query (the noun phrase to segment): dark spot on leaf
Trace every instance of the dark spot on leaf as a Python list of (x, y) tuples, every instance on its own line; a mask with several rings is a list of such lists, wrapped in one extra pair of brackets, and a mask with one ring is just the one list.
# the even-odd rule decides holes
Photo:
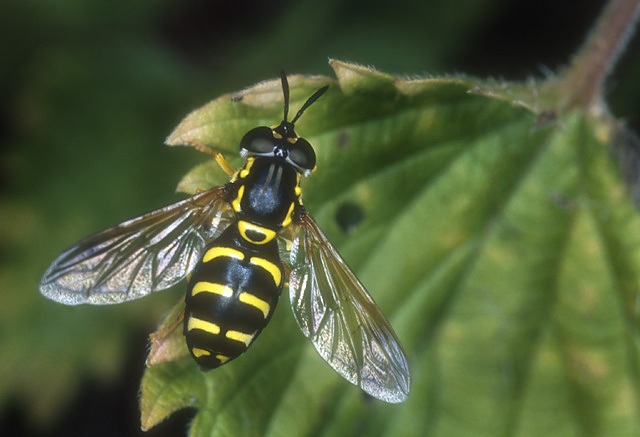
[(361, 223), (364, 217), (364, 209), (355, 203), (348, 202), (341, 205), (338, 209), (336, 215), (336, 221), (341, 230), (346, 234), (353, 232), (357, 226)]
[(552, 202), (560, 208), (567, 211), (575, 209), (577, 206), (576, 200), (566, 196), (565, 194), (557, 192), (549, 194)]
[(631, 191), (636, 206), (640, 208), (640, 137), (634, 132), (623, 125), (619, 125), (614, 131), (612, 143), (613, 143), (613, 155), (617, 158), (619, 166), (627, 184)]
[(557, 121), (557, 115), (554, 110), (550, 109), (544, 109), (539, 114), (535, 124), (533, 128), (541, 128), (553, 123)]
[(230, 100), (231, 100), (232, 103), (237, 103), (241, 101), (242, 101), (243, 97), (242, 95), (234, 95), (236, 96), (232, 96)]
[(348, 145), (350, 141), (350, 136), (346, 131), (342, 131), (338, 136), (337, 141), (337, 146), (342, 149), (348, 146)]

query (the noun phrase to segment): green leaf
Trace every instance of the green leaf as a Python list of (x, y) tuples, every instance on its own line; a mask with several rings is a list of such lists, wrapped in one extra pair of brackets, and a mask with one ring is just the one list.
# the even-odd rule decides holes
[[(259, 341), (241, 358), (212, 372), (202, 374), (188, 357), (148, 368), (142, 383), (142, 414), (148, 428), (181, 407), (198, 408), (190, 435), (488, 435), (634, 435), (640, 433), (640, 393), (638, 383), (638, 294), (640, 282), (640, 219), (610, 153), (610, 142), (619, 127), (605, 116), (577, 110), (563, 111), (552, 105), (561, 100), (562, 88), (532, 84), (513, 84), (462, 77), (405, 80), (347, 63), (331, 61), (339, 81), (323, 77), (290, 76), (292, 111), (322, 85), (331, 84), (330, 90), (305, 113), (295, 128), (316, 147), (319, 168), (303, 185), (305, 205), (357, 273), (393, 325), (411, 360), (413, 386), (407, 402), (395, 406), (370, 399), (332, 372), (297, 330), (286, 295)], [(276, 124), (282, 117), (282, 97), (279, 81), (269, 81), (239, 93), (226, 95), (191, 113), (168, 139), (168, 144), (199, 143), (216, 148), (237, 164), (236, 147), (243, 133), (255, 126)], [(185, 177), (184, 190), (207, 189), (213, 180), (201, 166)], [(346, 211), (357, 212), (348, 227), (337, 218)]]

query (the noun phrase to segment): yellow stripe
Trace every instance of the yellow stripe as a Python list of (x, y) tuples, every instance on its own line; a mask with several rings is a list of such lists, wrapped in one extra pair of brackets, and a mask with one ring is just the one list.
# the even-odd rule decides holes
[(216, 335), (220, 333), (220, 327), (216, 324), (200, 319), (190, 316), (188, 323), (188, 332), (195, 329), (199, 329), (208, 332), (208, 333)]
[(227, 338), (237, 341), (242, 342), (248, 347), (255, 335), (255, 333), (251, 334), (247, 334), (239, 331), (230, 330), (225, 333)]
[(207, 282), (202, 281), (195, 284), (192, 290), (192, 295), (203, 292), (207, 293), (211, 293), (221, 295), (225, 297), (230, 297), (233, 295), (233, 291), (230, 287), (215, 283)]
[(286, 216), (282, 223), (282, 228), (286, 227), (290, 224), (292, 220), (292, 216), (295, 204), (292, 202), (290, 205), (289, 209)]
[(248, 158), (244, 168), (240, 171), (240, 178), (245, 178), (250, 172), (250, 170), (255, 160), (255, 158)]
[(196, 357), (198, 358), (202, 356), (210, 356), (211, 354), (211, 352), (210, 351), (194, 347), (194, 348), (191, 349), (192, 354)]
[(241, 260), (244, 259), (244, 254), (237, 250), (231, 248), (223, 247), (213, 247), (207, 251), (203, 257), (203, 262), (208, 262), (215, 258), (220, 257), (229, 257), (239, 259)]
[(301, 176), (300, 173), (297, 173), (297, 177), (296, 184), (294, 191), (296, 196), (299, 197), (301, 196), (302, 192), (300, 185), (301, 180)]
[(249, 262), (262, 268), (266, 270), (273, 278), (276, 286), (280, 286), (281, 282), (281, 272), (279, 268), (275, 264), (270, 262), (265, 259), (256, 257), (251, 257)]
[(241, 212), (241, 208), (240, 203), (241, 203), (244, 192), (244, 185), (241, 185), (238, 191), (237, 197), (232, 201), (232, 206), (235, 212), (237, 213)]
[(220, 364), (224, 364), (225, 362), (229, 361), (230, 357), (219, 354), (214, 357), (220, 360)]
[(251, 294), (246, 292), (242, 292), (238, 297), (239, 301), (255, 307), (262, 311), (264, 315), (264, 318), (267, 318), (270, 309), (270, 305), (265, 301)]
[[(240, 220), (237, 225), (240, 233), (243, 238), (248, 241), (254, 244), (264, 244), (272, 240), (275, 236), (276, 232), (267, 228), (263, 227), (244, 221), (245, 220)], [(247, 236), (247, 231), (252, 231), (262, 235), (262, 239), (258, 240), (253, 239)]]

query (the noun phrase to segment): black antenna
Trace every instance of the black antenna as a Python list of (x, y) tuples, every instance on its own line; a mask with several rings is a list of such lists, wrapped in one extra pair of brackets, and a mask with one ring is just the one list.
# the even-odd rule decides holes
[[(327, 85), (314, 93), (303, 105), (297, 113), (293, 120), (290, 123), (293, 125), (297, 121), (304, 111), (322, 95), (326, 92), (329, 86)], [(283, 121), (287, 122), (288, 113), (289, 107), (289, 86), (286, 74), (283, 69), (281, 72), (281, 79), (284, 98), (284, 114)]]
[(287, 122), (288, 113), (289, 105), (289, 87), (287, 78), (286, 74), (283, 69), (282, 71), (281, 69), (281, 78), (282, 86), (284, 97), (284, 113), (283, 122)]
[[(306, 109), (328, 90), (329, 86), (328, 85), (316, 91), (304, 104), (297, 113), (293, 120), (292, 119), (291, 124), (294, 124)], [(285, 107), (285, 111), (289, 110), (288, 109), (288, 101)], [(287, 86), (287, 98), (288, 96), (288, 84)], [(285, 114), (286, 116), (286, 111)], [(286, 122), (286, 117), (285, 120)]]

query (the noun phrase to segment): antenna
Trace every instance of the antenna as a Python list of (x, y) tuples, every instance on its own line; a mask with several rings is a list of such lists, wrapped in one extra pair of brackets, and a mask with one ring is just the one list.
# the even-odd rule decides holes
[[(321, 88), (314, 93), (304, 104), (297, 113), (293, 120), (292, 119), (291, 124), (295, 124), (295, 123), (306, 109), (320, 97), (328, 90), (329, 86), (328, 85)], [(288, 88), (287, 91), (288, 93)]]
[(283, 69), (282, 71), (281, 69), (281, 76), (282, 88), (284, 96), (284, 111), (283, 122), (287, 122), (288, 113), (289, 105), (289, 87), (287, 78), (286, 74)]
[[(318, 90), (310, 97), (306, 101), (297, 113), (293, 120), (290, 123), (293, 125), (297, 121), (304, 111), (322, 95), (326, 92), (329, 87), (328, 85)], [(284, 98), (284, 115), (283, 120), (286, 124), (287, 120), (289, 107), (289, 86), (286, 74), (283, 69), (281, 72), (281, 79)]]

